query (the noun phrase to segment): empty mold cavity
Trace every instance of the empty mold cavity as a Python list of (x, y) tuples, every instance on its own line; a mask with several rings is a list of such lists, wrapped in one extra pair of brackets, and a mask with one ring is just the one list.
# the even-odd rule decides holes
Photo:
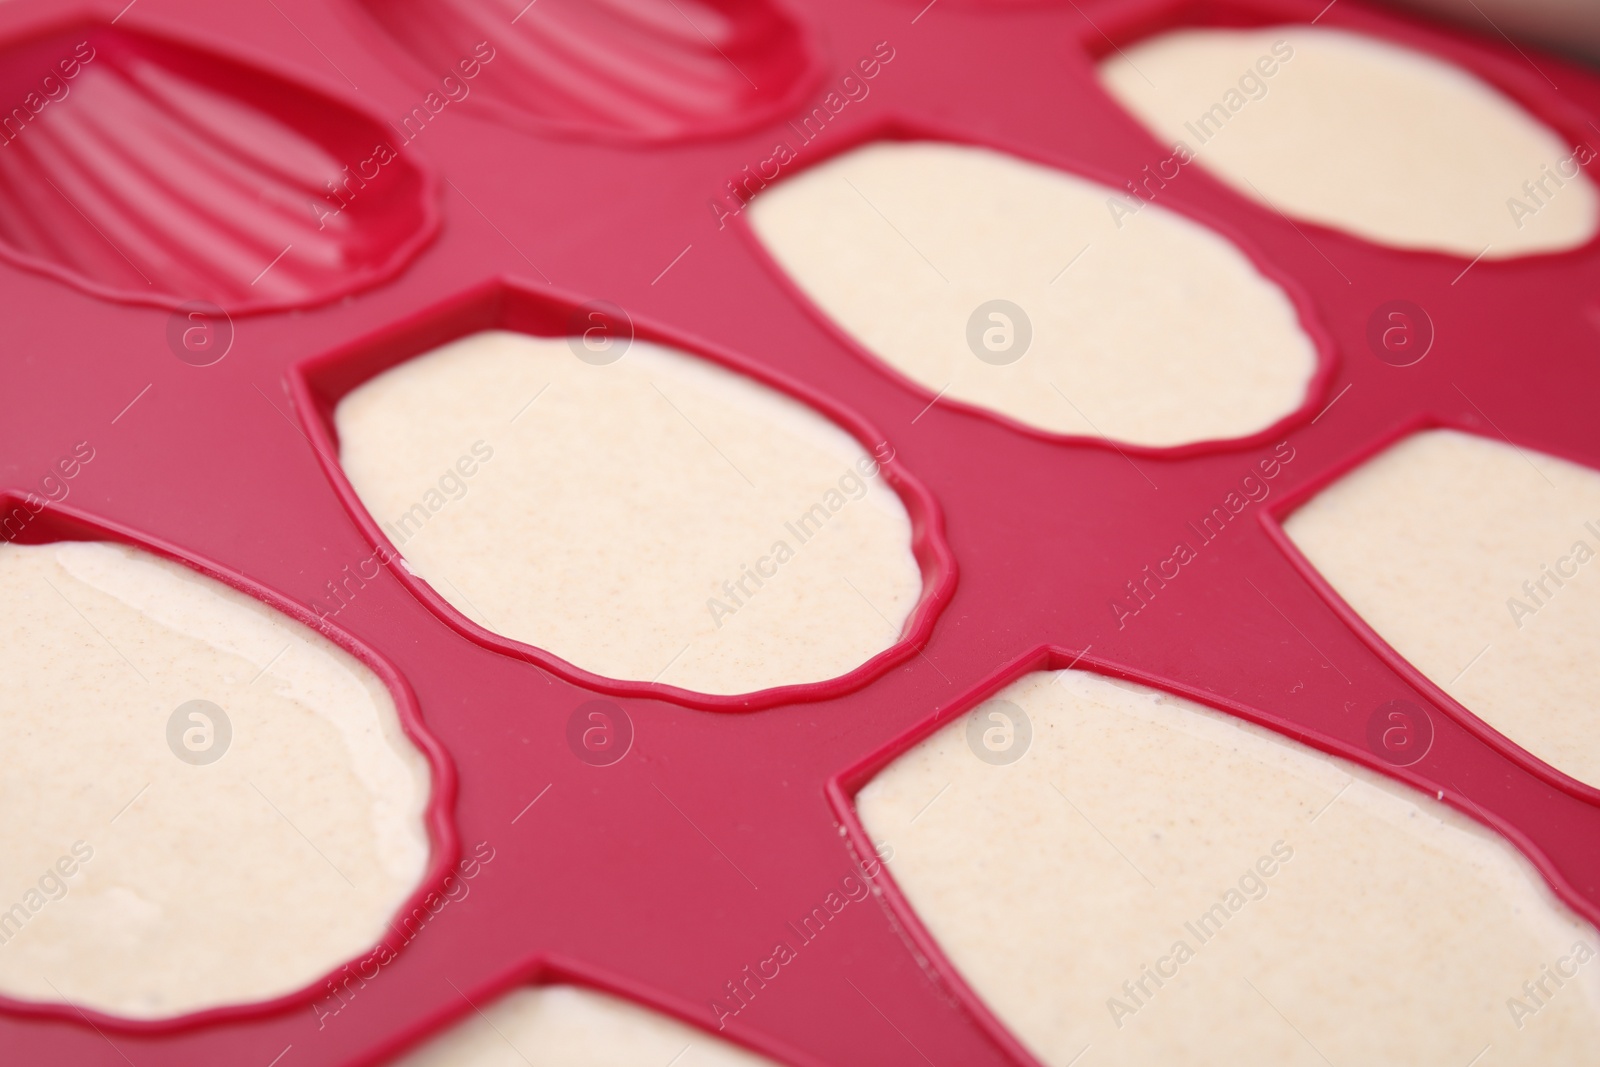
[[(1581, 1063), (1600, 1038), (1600, 967), (1596, 932), (1559, 903), (1529, 863), (1501, 839), (1428, 796), (1197, 704), (1081, 671), (1028, 675), (985, 704), (906, 753), (861, 791), (857, 807), (870, 834), (895, 842), (895, 879), (926, 926), (981, 998), (1047, 1065), (1065, 1067), (1089, 1045), (1098, 1061), (1150, 1065), (1466, 1063), (1492, 1043), (1497, 1064)], [(978, 757), (984, 730), (1005, 730), (1009, 718), (1012, 744), (1032, 743), (1009, 763)]]
[(1108, 209), (1120, 191), (995, 151), (929, 142), (885, 142), (857, 149), (778, 184), (755, 198), (749, 215), (754, 230), (777, 261), (816, 304), (858, 342), (930, 392), (999, 413), (1038, 429), (1150, 446), (1169, 446), (1252, 434), (1273, 424), (1302, 404), (1317, 359), (1289, 298), (1228, 241), (1200, 224), (1155, 205), (1120, 213)]
[(1160, 138), (1246, 196), (1275, 210), (1387, 245), (1493, 259), (1573, 248), (1589, 240), (1596, 230), (1597, 192), (1580, 167), (1595, 155), (1587, 144), (1572, 145), (1483, 79), (1437, 58), (1350, 32), (1288, 24), (1260, 30), (1188, 29), (1163, 34), (1106, 57), (1100, 70), (1104, 86)]
[(375, 20), (434, 77), (483, 76), (469, 90), (503, 116), (551, 132), (641, 140), (669, 140), (707, 135), (752, 124), (773, 113), (810, 80), (812, 63), (802, 28), (772, 0), (543, 0), (536, 6), (521, 0), (361, 0)]
[(597, 366), (574, 355), (581, 342), (496, 331), (476, 334), (394, 367), (347, 394), (335, 411), (341, 465), (364, 505), (420, 577), (463, 614), (489, 631), (545, 649), (593, 673), (722, 695), (841, 676), (896, 643), (922, 592), (909, 515), (875, 460), (855, 439), (805, 405), (716, 364), (639, 341), (615, 362)]
[(775, 1067), (773, 1062), (711, 1035), (620, 999), (575, 986), (551, 986), (517, 990), (395, 1063), (393, 1067), (637, 1067), (656, 1063), (676, 1067)]
[(429, 184), (411, 160), (399, 156), (393, 131), (333, 100), (268, 73), (164, 39), (105, 27), (86, 27), (5, 47), (0, 93), (22, 106), (9, 114), (0, 141), (0, 251), (14, 260), (114, 298), (161, 303), (206, 300), (235, 311), (319, 303), (373, 283), (399, 268), (434, 230)]
[(421, 882), (430, 850), (422, 819), (430, 781), (425, 760), (403, 734), (392, 698), (374, 672), (326, 640), (252, 598), (179, 565), (123, 546), (93, 542), (0, 546), (0, 712), (6, 771), (0, 778), (0, 856), (0, 993), (17, 999), (56, 1002), (137, 1019), (161, 1018), (288, 994), (378, 943), (388, 920)]
[(1586, 783), (1600, 786), (1600, 562), (1600, 472), (1496, 440), (1440, 429), (1408, 437), (1324, 490), (1285, 521), (1285, 532), (1340, 596), (1399, 654), (1468, 709), (1532, 754)]

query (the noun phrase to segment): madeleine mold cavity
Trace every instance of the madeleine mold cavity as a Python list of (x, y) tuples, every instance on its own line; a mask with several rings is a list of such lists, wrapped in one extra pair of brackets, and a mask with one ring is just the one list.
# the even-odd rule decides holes
[(772, 0), (542, 0), (537, 5), (518, 0), (361, 0), (373, 19), (433, 77), (486, 70), (473, 91), (499, 115), (549, 133), (648, 141), (669, 141), (732, 131), (771, 117), (812, 79), (814, 63), (800, 25)]
[(1155, 136), (1263, 207), (1396, 247), (1494, 259), (1574, 248), (1595, 234), (1598, 194), (1583, 168), (1596, 154), (1587, 142), (1570, 143), (1513, 100), (1473, 73), (1427, 54), (1347, 31), (1287, 24), (1258, 30), (1186, 29), (1160, 35), (1107, 56), (1100, 71), (1103, 83)]
[(893, 454), (886, 443), (872, 452), (807, 406), (719, 365), (640, 340), (603, 364), (583, 358), (581, 341), (497, 331), (473, 335), (385, 371), (342, 399), (335, 414), (342, 468), (367, 509), (416, 574), (472, 621), (495, 633), (539, 647), (597, 675), (719, 694), (741, 693), (843, 675), (896, 643), (922, 592), (909, 515), (879, 465)]
[(779, 1067), (776, 1063), (668, 1017), (611, 996), (576, 986), (559, 985), (515, 990), (397, 1062), (392, 1067), (634, 1067), (658, 1063), (674, 1067)]
[(866, 348), (930, 392), (995, 412), (1037, 429), (1155, 447), (1248, 436), (1284, 418), (1303, 402), (1318, 359), (1288, 296), (1226, 239), (1193, 220), (1153, 204), (1120, 213), (1108, 209), (1118, 191), (1060, 171), (986, 149), (930, 142), (883, 142), (860, 148), (787, 179), (754, 199), (750, 224), (777, 262), (821, 309)]
[(401, 267), (434, 231), (431, 187), (412, 156), (400, 157), (392, 131), (341, 102), (263, 71), (163, 37), (106, 26), (84, 25), (4, 46), (0, 92), (20, 106), (8, 115), (0, 142), (0, 255), (112, 299), (172, 305), (203, 301), (236, 312), (313, 305), (379, 282)]
[[(980, 996), (1046, 1065), (1066, 1067), (1089, 1045), (1128, 1065), (1321, 1062), (1405, 1064), (1468, 1061), (1490, 1043), (1506, 1064), (1579, 1063), (1600, 1037), (1600, 970), (1592, 966), (1597, 933), (1556, 900), (1533, 867), (1502, 839), (1424, 794), (1187, 700), (1083, 671), (1030, 674), (899, 758), (857, 796), (858, 810), (871, 834), (895, 842), (895, 879), (922, 921)], [(1507, 1009), (1508, 997), (1526, 997), (1522, 983), (1558, 959), (1573, 980), (1540, 1011), (1536, 1027)], [(984, 730), (1017, 730), (1026, 721), (1032, 741), (1008, 763), (978, 757)]]
[(1600, 686), (1600, 566), (1593, 562), (1600, 547), (1600, 472), (1498, 440), (1449, 430), (1433, 430), (1401, 441), (1318, 494), (1284, 523), (1285, 533), (1360, 618), (1421, 673), (1510, 740), (1574, 778), (1600, 788), (1600, 714), (1594, 697)]
[(0, 546), (0, 677), (0, 720), (6, 740), (6, 774), (0, 778), (0, 808), (12, 814), (0, 829), (8, 874), (0, 917), (0, 994), (137, 1019), (159, 1019), (286, 995), (375, 946), (405, 899), (420, 885), (430, 852), (422, 814), (430, 792), (428, 764), (403, 733), (391, 695), (372, 671), (325, 639), (243, 593), (142, 551), (103, 542), (59, 542)]
[[(1585, 155), (1599, 141), (1600, 71), (1355, 0), (267, 0), (0, 0), (0, 896), (0, 1067), (1100, 1067), (1434, 1067), (1586, 1064), (1600, 1041), (1600, 733), (1593, 713), (1600, 620), (1600, 248)], [(1285, 190), (1318, 175), (1309, 207)], [(1161, 91), (1121, 70), (1122, 49)]]

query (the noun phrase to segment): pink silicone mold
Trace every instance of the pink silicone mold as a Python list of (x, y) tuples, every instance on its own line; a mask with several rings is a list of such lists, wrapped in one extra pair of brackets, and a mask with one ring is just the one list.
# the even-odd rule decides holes
[[(426, 915), (449, 886), (463, 852), (453, 813), (457, 795), (457, 771), (449, 753), (425, 724), (416, 694), (405, 674), (373, 647), (258, 582), (170, 542), (56, 502), (46, 506), (36, 496), (0, 489), (0, 518), (5, 521), (4, 540), (15, 544), (36, 545), (75, 541), (97, 541), (123, 545), (180, 564), (252, 597), (297, 624), (317, 632), (374, 672), (392, 697), (405, 737), (427, 761), (431, 791), (423, 817), (431, 851), (423, 877), (388, 923), (377, 943), (353, 964), (361, 967), (390, 959), (410, 938), (406, 923), (413, 915)], [(307, 990), (298, 990), (272, 999), (213, 1007), (182, 1016), (130, 1020), (65, 1001), (27, 1001), (0, 994), (0, 1015), (49, 1021), (64, 1020), (120, 1028), (150, 1036), (169, 1033), (204, 1023), (260, 1017), (305, 1003)], [(23, 1063), (7, 1045), (0, 1043), (0, 1064)], [(352, 964), (346, 963), (310, 988), (323, 988)]]
[(204, 300), (236, 313), (319, 304), (383, 280), (404, 265), (437, 228), (430, 179), (413, 158), (402, 157), (385, 126), (335, 99), (270, 73), (173, 38), (86, 22), (47, 29), (0, 51), (0, 100), (14, 105), (0, 120), (0, 254), (16, 264), (60, 278), (107, 299), (170, 306)]
[[(381, 26), (433, 76), (447, 95), (474, 91), (499, 119), (547, 133), (638, 141), (667, 141), (714, 135), (751, 127), (782, 111), (815, 81), (816, 64), (803, 27), (772, 0), (544, 0), (536, 4), (519, 0), (359, 0)], [(468, 89), (464, 80), (483, 73), (482, 81)]]
[[(80, 285), (51, 286), (0, 261), (0, 312), (7, 324), (0, 472), (8, 512), (74, 439), (105, 436), (103, 456), (72, 488), (75, 513), (203, 561), (311, 622), (332, 581), (350, 594), (332, 626), (405, 677), (415, 713), (460, 775), (446, 813), (464, 849), (438, 842), (439, 876), (457, 856), (497, 855), (472, 890), (397, 952), (353, 961), (316, 987), (276, 1002), (161, 1025), (0, 1004), (0, 1064), (376, 1067), (522, 983), (573, 981), (627, 997), (797, 1067), (1037, 1067), (941, 952), (874, 853), (851, 797), (882, 766), (1029, 670), (1080, 667), (1191, 698), (1424, 790), (1512, 841), (1585, 922), (1600, 920), (1600, 798), (1538, 765), (1379, 650), (1282, 545), (1276, 522), (1316, 488), (1418, 424), (1457, 424), (1600, 468), (1593, 325), (1600, 242), (1557, 255), (1484, 263), (1376, 247), (1334, 230), (1292, 223), (1195, 170), (1162, 196), (1175, 211), (1226, 223), (1228, 236), (1298, 285), (1329, 338), (1329, 377), (1272, 438), (1149, 456), (1023, 433), (907, 387), (811, 311), (738, 228), (737, 216), (762, 184), (893, 128), (940, 132), (1082, 172), (1131, 178), (1169, 152), (1102, 91), (1094, 59), (1151, 31), (1196, 20), (1311, 21), (1425, 46), (1504, 88), (1563, 131), (1600, 116), (1600, 79), (1539, 53), (1558, 94), (1508, 45), (1435, 31), (1354, 2), (1260, 0), (1229, 4), (1123, 0), (1029, 5), (783, 0), (828, 34), (832, 63), (825, 83), (798, 77), (793, 109), (735, 111), (744, 135), (703, 113), (666, 134), (577, 114), (494, 80), (531, 47), (508, 38), (565, 0), (539, 0), (525, 11), (497, 5), (496, 54), (403, 159), (429, 158), (448, 179), (449, 236), (397, 282), (307, 315), (260, 316), (239, 325), (235, 354), (202, 368), (174, 356), (159, 316), (83, 297), (91, 283), (44, 258), (11, 257)], [(787, 388), (869, 443), (886, 438), (942, 523), (947, 583), (894, 656), (845, 683), (774, 695), (760, 711), (594, 679), (465, 627), (394, 566), (338, 474), (325, 424), (328, 406), (365, 376), (475, 328), (563, 333), (574, 305), (601, 298), (627, 310), (643, 336), (674, 343)], [(182, 24), (215, 41), (276, 50), (316, 85), (349, 70), (378, 114), (414, 114), (418, 49), (406, 56), (360, 7), (289, 0), (223, 6), (196, 0), (137, 0), (116, 27)], [(264, 83), (324, 107), (344, 90), (313, 92), (233, 61), (224, 88), (326, 145), (350, 106), (318, 110), (261, 92)], [(775, 981), (749, 977), (848, 874), (870, 880), (871, 902), (845, 908)], [(1417, 304), (1439, 331), (1434, 355), (1399, 367), (1368, 339), (1372, 318), (1398, 299)], [(1425, 714), (1433, 741), (1421, 758), (1402, 765), (1369, 728), (1398, 699)], [(632, 743), (615, 763), (590, 762), (569, 731), (603, 697)], [(38, 23), (64, 17), (0, 1), (0, 41), (34, 40)], [(36, 79), (1, 44), (0, 90), (31, 92)], [(1195, 538), (1204, 561), (1157, 580), (1176, 540)], [(739, 25), (775, 18), (798, 55), (804, 30), (753, 0)], [(567, 139), (515, 136), (477, 118), (498, 113)], [(1272, 496), (1250, 504), (1244, 481), (1278, 458)], [(698, 23), (765, 93), (776, 88), (704, 21)], [(439, 48), (455, 71), (482, 38), (465, 31)], [(138, 46), (218, 55), (144, 28)], [(687, 148), (619, 148), (719, 131), (728, 136)], [(587, 57), (628, 55), (619, 34)], [(405, 25), (431, 47), (447, 33)], [(1191, 531), (1222, 510), (1222, 533)]]

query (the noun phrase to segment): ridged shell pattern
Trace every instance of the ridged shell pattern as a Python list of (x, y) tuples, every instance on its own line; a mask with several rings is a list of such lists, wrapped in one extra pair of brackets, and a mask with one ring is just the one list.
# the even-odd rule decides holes
[(806, 83), (812, 64), (801, 27), (767, 0), (489, 0), (361, 0), (376, 20), (435, 77), (447, 76), (483, 42), (491, 42), (497, 54), (473, 90), (506, 119), (531, 125), (543, 132), (639, 141), (670, 141), (744, 128), (780, 108)]
[(96, 27), (52, 34), (8, 49), (0, 59), (4, 135), (0, 144), (0, 255), (113, 298), (164, 304), (203, 299), (235, 311), (317, 304), (379, 280), (405, 261), (429, 235), (433, 224), (426, 182), (417, 167), (390, 148), (395, 139), (378, 123), (327, 97), (267, 73), (175, 42), (117, 28)]

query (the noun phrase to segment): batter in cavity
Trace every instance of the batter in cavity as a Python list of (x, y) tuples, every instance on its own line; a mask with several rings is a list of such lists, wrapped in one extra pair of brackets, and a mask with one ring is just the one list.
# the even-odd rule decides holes
[(777, 262), (813, 301), (859, 343), (931, 393), (973, 404), (1043, 430), (1159, 447), (1244, 436), (1266, 428), (1300, 406), (1315, 368), (1315, 351), (1286, 295), (1229, 241), (1206, 227), (1159, 205), (1119, 209), (1119, 190), (987, 149), (928, 142), (886, 142), (859, 148), (783, 181), (755, 198), (746, 217)]
[(572, 986), (552, 986), (518, 990), (431, 1041), (392, 1067), (638, 1067), (659, 1064), (675, 1067), (777, 1067), (766, 1059), (716, 1037), (617, 998)]
[[(1586, 1063), (1600, 1035), (1600, 942), (1595, 931), (1558, 902), (1530, 864), (1503, 840), (1424, 794), (1191, 702), (1081, 671), (1029, 674), (978, 709), (976, 728), (958, 720), (901, 757), (860, 792), (857, 808), (871, 835), (894, 843), (896, 880), (922, 920), (975, 991), (1046, 1064), (1065, 1067), (1089, 1046), (1094, 1062), (1155, 1065), (1468, 1063), (1490, 1044), (1497, 1064)], [(1010, 740), (1032, 734), (1020, 758), (999, 755)]]
[(1319, 494), (1284, 523), (1291, 539), (1351, 607), (1409, 662), (1473, 713), (1535, 755), (1584, 782), (1600, 786), (1600, 659), (1600, 472), (1505, 442), (1439, 429), (1414, 435), (1379, 455)]
[(59, 1002), (138, 1019), (165, 1018), (219, 1006), (266, 1000), (292, 992), (377, 944), (390, 917), (421, 881), (429, 853), (422, 815), (429, 791), (428, 765), (404, 735), (390, 694), (372, 671), (322, 637), (245, 595), (187, 568), (123, 546), (85, 541), (31, 546), (0, 544), (0, 727), (5, 755), (0, 811), (0, 992), (22, 1000)]
[(922, 590), (908, 513), (881, 471), (893, 448), (884, 442), (872, 452), (810, 408), (717, 365), (654, 345), (635, 343), (616, 361), (598, 365), (577, 357), (568, 341), (493, 331), (472, 336), (392, 368), (344, 398), (336, 412), (343, 467), (360, 497), (417, 574), (468, 617), (495, 632), (538, 646), (596, 674), (716, 693), (737, 693), (843, 675), (895, 643)]
[[(1307, 25), (1287, 25), (1258, 30), (1190, 29), (1162, 34), (1106, 58), (1101, 80), (1175, 155), (1163, 174), (1180, 183), (1185, 166), (1199, 165), (1272, 211), (1323, 224), (1393, 247), (1496, 259), (1574, 248), (1596, 233), (1597, 191), (1581, 169), (1597, 155), (1593, 141), (1570, 143), (1478, 76), (1432, 56), (1362, 35)], [(1140, 195), (1161, 199), (1165, 184), (1146, 183)]]

